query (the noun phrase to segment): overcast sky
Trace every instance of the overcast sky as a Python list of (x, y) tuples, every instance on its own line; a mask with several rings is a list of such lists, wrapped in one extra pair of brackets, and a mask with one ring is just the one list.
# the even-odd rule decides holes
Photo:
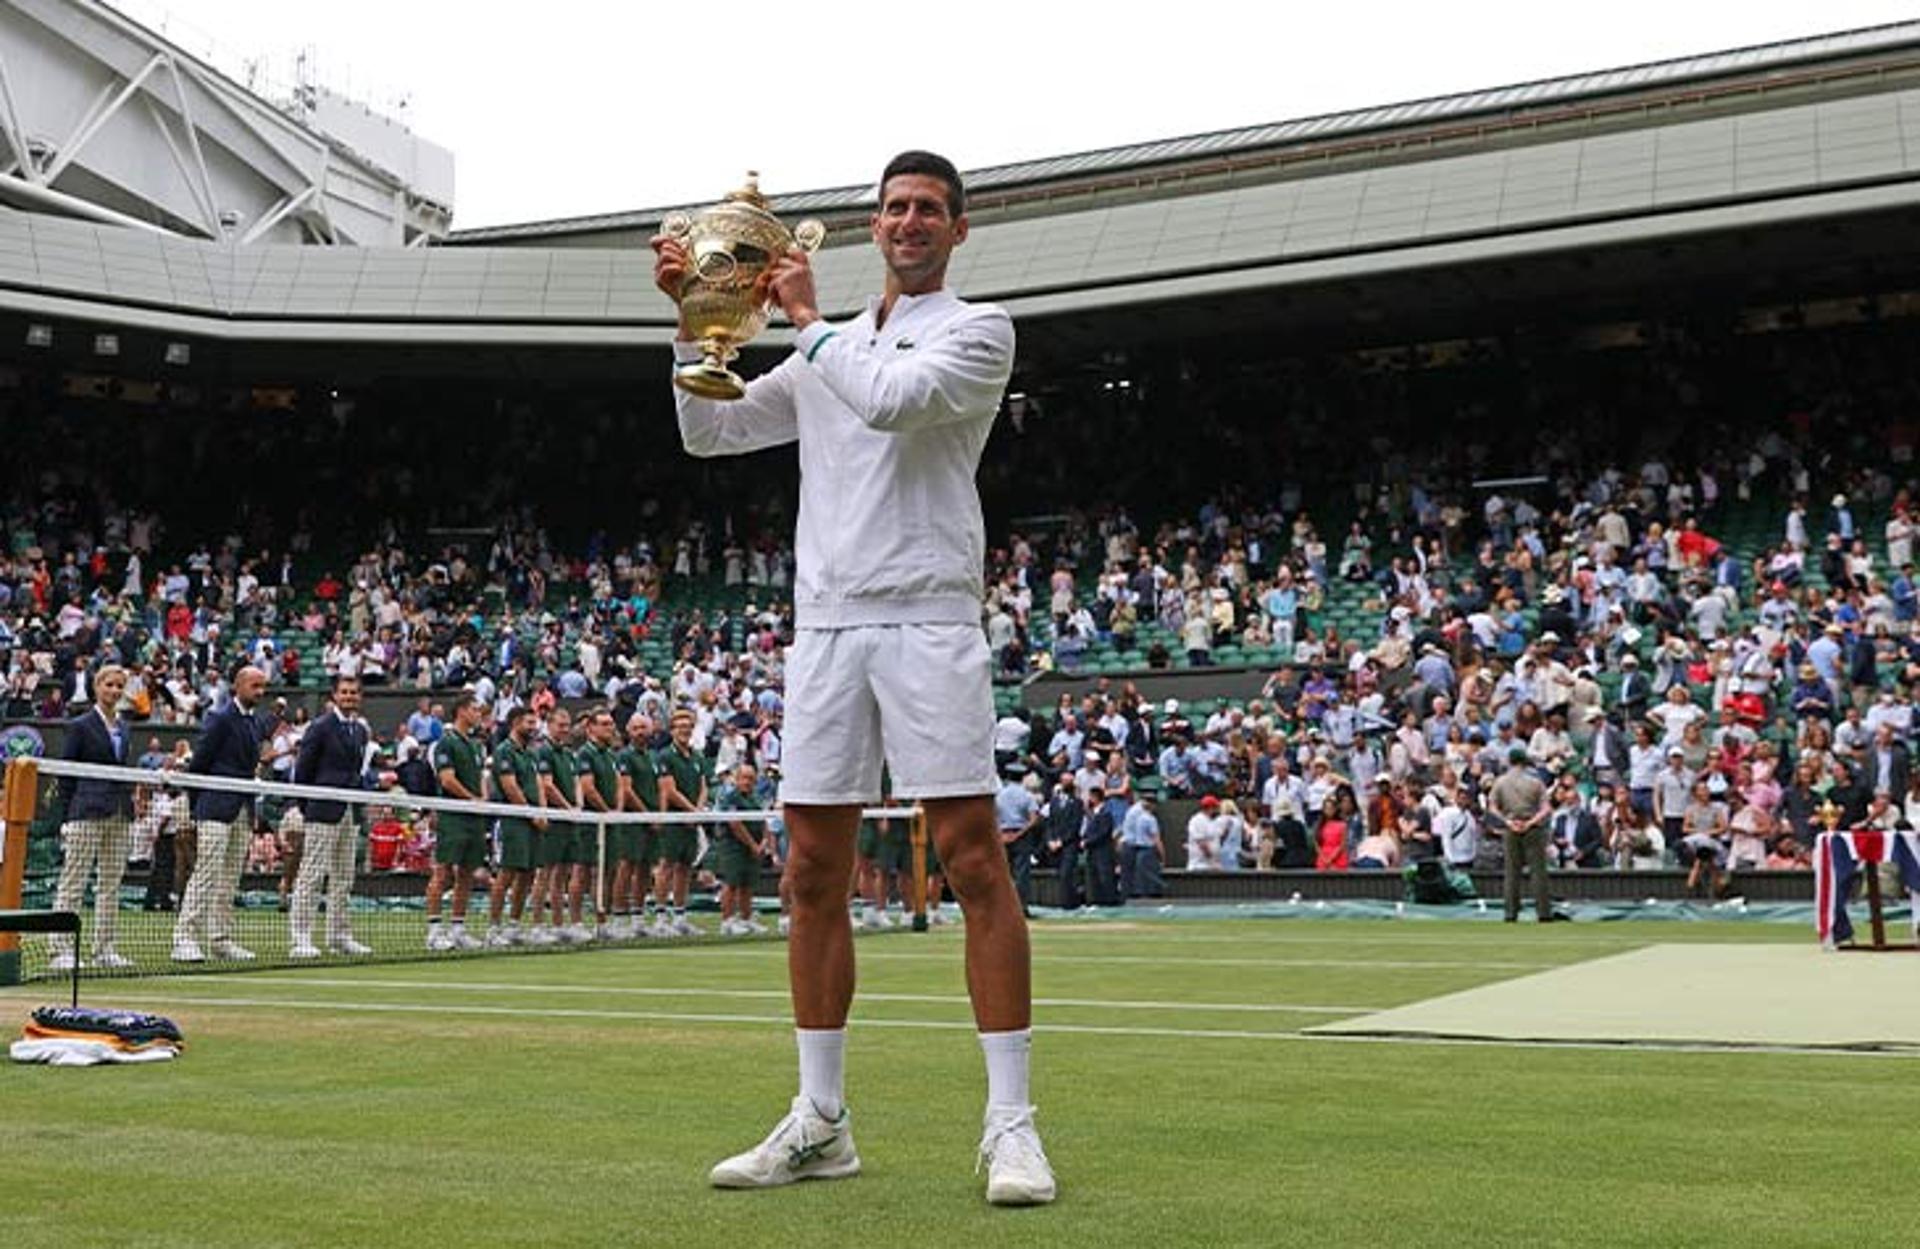
[(1631, 0), (1585, 5), (1456, 0), (1452, 3), (1090, 3), (1032, 0), (856, 5), (788, 0), (673, 5), (665, 0), (548, 0), (540, 5), (455, 3), (451, 0), (329, 0), (310, 6), (275, 0), (119, 0), (122, 7), (200, 55), (215, 50), (224, 69), (252, 57), (290, 77), (293, 54), (307, 49), (322, 81), (387, 109), (404, 94), (413, 129), (456, 154), (455, 229), (711, 200), (753, 166), (772, 193), (863, 183), (899, 148), (933, 147), (967, 168), (1268, 122), (1920, 17), (1920, 0), (1721, 3)]

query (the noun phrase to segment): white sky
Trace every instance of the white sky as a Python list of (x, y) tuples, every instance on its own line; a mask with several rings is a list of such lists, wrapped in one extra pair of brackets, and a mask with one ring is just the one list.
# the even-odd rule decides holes
[(968, 168), (1260, 123), (1920, 17), (1920, 0), (1712, 3), (1701, 0), (1615, 0), (1580, 5), (1459, 0), (1449, 3), (1335, 3), (1031, 0), (855, 5), (826, 0), (748, 0), (679, 4), (655, 0), (549, 0), (537, 6), (426, 0), (121, 0), (120, 6), (201, 55), (214, 51), (223, 69), (259, 56), (280, 68), (305, 48), (324, 82), (384, 109), (405, 93), (414, 130), (456, 154), (455, 229), (710, 200), (733, 187), (751, 166), (773, 194), (863, 182), (900, 148), (932, 147)]

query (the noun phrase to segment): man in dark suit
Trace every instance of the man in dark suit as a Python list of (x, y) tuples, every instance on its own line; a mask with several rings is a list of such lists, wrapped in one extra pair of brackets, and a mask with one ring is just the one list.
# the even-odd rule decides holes
[(1078, 909), (1082, 904), (1079, 870), (1081, 835), (1087, 809), (1078, 796), (1073, 776), (1070, 772), (1059, 778), (1045, 814), (1046, 836), (1045, 846), (1049, 857), (1054, 860), (1061, 909)]
[[(335, 953), (351, 956), (371, 954), (371, 948), (355, 940), (351, 931), (350, 898), (358, 847), (356, 809), (341, 801), (303, 798), (304, 848), (290, 903), (291, 959), (315, 959), (322, 953), (312, 942), (316, 893), (324, 877), (327, 882), (327, 948)], [(293, 776), (295, 784), (347, 789), (366, 789), (366, 764), (370, 733), (367, 723), (360, 717), (361, 685), (357, 677), (342, 675), (334, 677), (331, 707), (309, 725), (301, 739)]]
[(1597, 818), (1582, 801), (1574, 778), (1570, 773), (1559, 777), (1553, 792), (1554, 806), (1549, 825), (1554, 857), (1563, 867), (1591, 869), (1605, 866), (1601, 829)]
[[(217, 959), (251, 961), (255, 955), (233, 939), (233, 901), (250, 839), (254, 801), (249, 794), (201, 788), (193, 793), (191, 810), (197, 833), (196, 862), (175, 927), (172, 958), (176, 962), (204, 962), (208, 951)], [(266, 685), (265, 672), (249, 665), (235, 674), (231, 702), (206, 716), (187, 769), (188, 774), (255, 780), (264, 730), (253, 712)], [(202, 937), (209, 938), (207, 952), (199, 944)]]
[(1872, 792), (1884, 790), (1897, 799), (1908, 793), (1911, 774), (1911, 760), (1905, 746), (1900, 742), (1892, 725), (1883, 723), (1876, 731), (1874, 741), (1865, 749), (1862, 764), (1865, 786)]
[(1096, 788), (1093, 792), (1092, 809), (1084, 826), (1081, 840), (1086, 862), (1091, 901), (1096, 906), (1118, 906), (1116, 845), (1119, 825), (1129, 804), (1120, 794), (1104, 795)]
[(1590, 754), (1591, 773), (1595, 780), (1607, 784), (1625, 784), (1629, 777), (1630, 744), (1616, 717), (1600, 718), (1594, 723)]
[[(131, 786), (107, 780), (62, 778), (56, 797), (56, 808), (62, 813), (60, 830), (63, 858), (55, 899), (56, 910), (80, 912), (90, 875), (96, 875), (91, 963), (103, 969), (123, 969), (132, 964), (114, 949), (120, 884), (127, 863), (133, 810)], [(125, 767), (130, 733), (117, 712), (128, 679), (123, 668), (108, 664), (92, 675), (93, 708), (67, 722), (62, 758), (66, 761)], [(79, 956), (70, 937), (56, 936), (50, 939), (51, 972), (72, 971)]]

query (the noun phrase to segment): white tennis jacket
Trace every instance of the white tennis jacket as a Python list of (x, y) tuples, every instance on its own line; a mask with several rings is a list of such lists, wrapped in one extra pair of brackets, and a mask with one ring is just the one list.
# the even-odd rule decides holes
[[(745, 398), (730, 402), (703, 400), (675, 389), (683, 445), (695, 457), (742, 454), (797, 441), (802, 479), (796, 537), (795, 616), (799, 629), (828, 629), (880, 624), (980, 622), (985, 553), (984, 526), (974, 477), (1011, 372), (1015, 336), (1010, 318), (999, 306), (966, 303), (944, 289), (923, 296), (899, 296), (883, 328), (875, 329), (878, 298), (855, 320), (838, 326), (816, 321), (797, 336), (794, 352), (773, 370), (749, 382)], [(675, 343), (677, 360), (699, 359), (695, 344)]]

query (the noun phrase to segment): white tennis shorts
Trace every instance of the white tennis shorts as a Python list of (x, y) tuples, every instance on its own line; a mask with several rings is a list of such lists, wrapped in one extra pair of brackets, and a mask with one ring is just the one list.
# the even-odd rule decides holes
[(982, 628), (973, 624), (902, 624), (799, 631), (786, 653), (785, 684), (786, 729), (782, 765), (781, 800), (790, 803), (829, 805), (879, 802), (883, 758), (890, 770), (893, 795), (904, 799), (992, 795), (998, 788), (992, 749), (991, 660)]

